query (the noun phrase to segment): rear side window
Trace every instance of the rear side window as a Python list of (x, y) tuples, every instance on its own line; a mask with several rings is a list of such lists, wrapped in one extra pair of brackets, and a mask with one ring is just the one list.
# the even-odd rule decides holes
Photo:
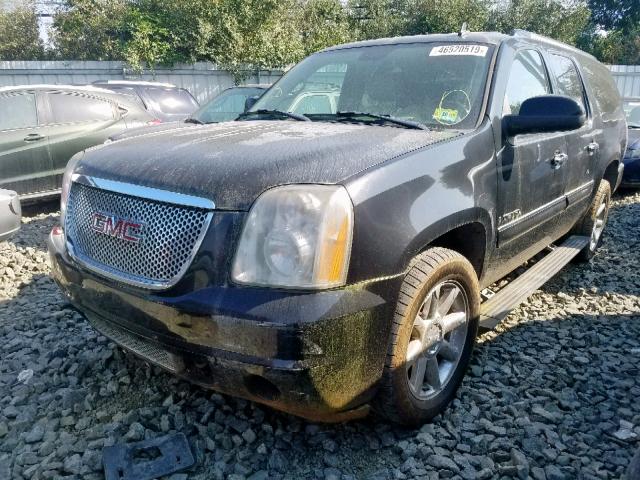
[(7, 93), (0, 96), (0, 130), (11, 130), (38, 126), (35, 94), (31, 93)]
[(518, 114), (521, 106), (524, 101), (530, 98), (551, 93), (549, 83), (541, 55), (537, 51), (531, 50), (525, 50), (518, 53), (513, 62), (507, 86), (504, 102), (503, 114)]
[(587, 110), (584, 101), (584, 91), (580, 77), (575, 65), (571, 59), (557, 54), (551, 54), (549, 58), (551, 71), (556, 81), (557, 87), (556, 93), (567, 96), (575, 100), (583, 108), (586, 113)]
[(590, 96), (597, 106), (605, 121), (609, 118), (623, 116), (621, 99), (616, 85), (611, 74), (607, 68), (590, 57), (580, 57), (581, 68), (585, 75), (585, 79), (591, 90)]
[(150, 87), (144, 90), (149, 99), (150, 107), (155, 110), (167, 114), (180, 114), (187, 115), (192, 113), (199, 107), (194, 98), (186, 90), (172, 88)]
[(57, 124), (72, 123), (80, 123), (96, 121), (108, 121), (114, 119), (114, 111), (112, 106), (109, 102), (95, 98), (82, 95), (75, 93), (51, 93), (49, 97), (53, 118), (53, 122)]

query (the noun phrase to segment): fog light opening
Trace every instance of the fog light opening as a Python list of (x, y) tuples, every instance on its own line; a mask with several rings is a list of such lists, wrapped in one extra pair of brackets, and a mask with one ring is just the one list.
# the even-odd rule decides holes
[(272, 382), (261, 376), (252, 374), (245, 377), (244, 381), (246, 387), (250, 394), (268, 401), (276, 401), (280, 396), (280, 391)]

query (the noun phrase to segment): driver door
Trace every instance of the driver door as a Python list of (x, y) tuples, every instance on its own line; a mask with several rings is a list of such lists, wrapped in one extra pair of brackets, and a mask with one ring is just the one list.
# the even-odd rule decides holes
[[(498, 203), (497, 208), (498, 236), (498, 246), (503, 249), (506, 244), (511, 244), (515, 251), (521, 251), (543, 239), (554, 229), (554, 220), (566, 209), (566, 200), (564, 194), (564, 185), (563, 170), (558, 167), (566, 157), (565, 133), (561, 132), (554, 133), (524, 134), (508, 137), (503, 134), (503, 144), (498, 153)], [(504, 101), (503, 114), (517, 114), (521, 105), (526, 99), (551, 93), (551, 86), (542, 56), (537, 50), (525, 49), (517, 53), (511, 66)]]

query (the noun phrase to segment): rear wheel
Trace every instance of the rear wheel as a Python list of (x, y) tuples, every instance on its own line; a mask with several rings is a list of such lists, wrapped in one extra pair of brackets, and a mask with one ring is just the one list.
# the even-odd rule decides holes
[(390, 343), (380, 389), (374, 405), (377, 411), (391, 420), (406, 425), (414, 425), (424, 423), (443, 411), (453, 398), (461, 382), (470, 360), (477, 332), (480, 300), (478, 281), (472, 265), (459, 253), (443, 248), (432, 248), (419, 256), (405, 278), (401, 288), (396, 310)]
[(611, 198), (611, 188), (609, 182), (602, 179), (589, 209), (585, 216), (574, 228), (574, 233), (589, 237), (589, 242), (576, 258), (579, 261), (587, 262), (594, 256), (595, 252), (602, 242), (602, 235), (607, 222)]

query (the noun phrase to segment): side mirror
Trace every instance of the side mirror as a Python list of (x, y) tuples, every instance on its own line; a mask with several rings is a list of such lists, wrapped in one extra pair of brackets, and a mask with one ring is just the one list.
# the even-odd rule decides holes
[(574, 100), (568, 97), (559, 95), (545, 95), (529, 98), (523, 102), (518, 115), (504, 115), (503, 120), (503, 129), (510, 137), (520, 134), (566, 131), (578, 129), (586, 123), (586, 115), (581, 106)]
[(246, 98), (245, 103), (244, 110), (245, 112), (252, 108), (256, 102), (257, 102), (260, 97), (261, 96), (250, 96)]

